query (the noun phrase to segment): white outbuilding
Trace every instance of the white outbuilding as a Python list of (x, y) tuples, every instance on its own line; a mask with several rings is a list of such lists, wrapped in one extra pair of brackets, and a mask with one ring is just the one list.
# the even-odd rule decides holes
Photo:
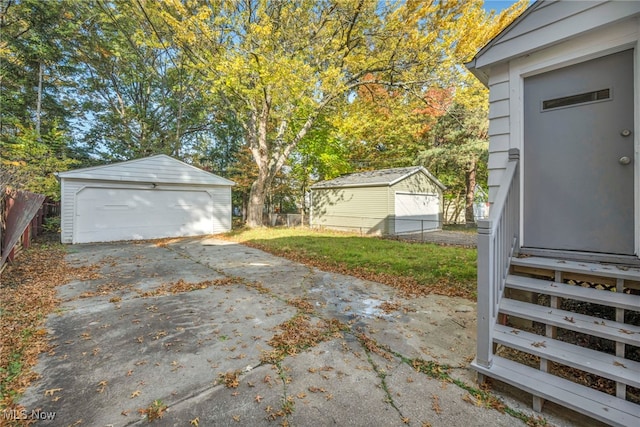
[(185, 163), (166, 155), (157, 155), (124, 162), (57, 173), (61, 186), (61, 243), (81, 243), (148, 239), (212, 234), (229, 231), (231, 227), (231, 188), (234, 182)]

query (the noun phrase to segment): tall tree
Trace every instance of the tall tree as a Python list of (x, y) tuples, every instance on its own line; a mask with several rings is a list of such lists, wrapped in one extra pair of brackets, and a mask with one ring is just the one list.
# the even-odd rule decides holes
[(53, 1), (47, 3), (35, 0), (1, 0), (0, 5), (0, 137), (4, 139), (15, 137), (21, 128), (31, 128), (44, 133), (53, 128), (66, 128), (69, 112), (65, 105), (66, 98), (60, 84), (68, 78), (70, 66), (65, 43), (66, 38), (73, 32), (74, 24), (69, 22), (65, 6), (69, 2), (62, 0)]
[(4, 187), (22, 188), (43, 193), (56, 198), (58, 185), (52, 172), (65, 170), (74, 163), (69, 157), (71, 141), (70, 118), (75, 104), (67, 89), (72, 85), (75, 69), (69, 53), (68, 42), (75, 30), (75, 22), (70, 19), (69, 7), (73, 0), (53, 0), (49, 2), (34, 0), (0, 0), (0, 169), (0, 198), (4, 195)]
[(184, 53), (165, 43), (166, 38), (146, 13), (142, 2), (117, 0), (86, 0), (79, 3), (74, 11), (76, 19), (81, 23), (74, 41), (75, 60), (81, 65), (80, 85), (76, 93), (83, 103), (80, 131), (85, 144), (104, 158), (123, 160), (161, 153), (182, 157), (187, 156), (191, 147), (212, 130), (211, 101), (207, 101), (202, 79), (185, 66)]
[(350, 1), (306, 0), (296, 2), (245, 0), (241, 1), (201, 0), (186, 3), (176, 0), (164, 0), (159, 8), (149, 2), (145, 3), (148, 13), (158, 14), (171, 30), (173, 39), (191, 58), (195, 67), (206, 74), (211, 85), (236, 113), (243, 126), (246, 140), (258, 169), (257, 179), (252, 183), (248, 220), (250, 226), (261, 225), (266, 192), (294, 149), (311, 129), (320, 114), (329, 106), (350, 97), (359, 86), (372, 83), (421, 96), (425, 88), (438, 84), (446, 87), (455, 76), (450, 72), (458, 67), (456, 52), (470, 29), (467, 22), (459, 19), (469, 8), (468, 4), (481, 11), (481, 1), (458, 0), (431, 2), (416, 1), (380, 2), (365, 0)]
[[(467, 224), (474, 224), (474, 214), (473, 207), (476, 184), (487, 180), (486, 161), (488, 150), (488, 95), (485, 88), (467, 72), (461, 72), (456, 82), (448, 88), (450, 96), (436, 97), (433, 104), (443, 112), (434, 127), (425, 134), (430, 146), (419, 154), (418, 160), (437, 173), (448, 188), (449, 197), (463, 194), (464, 202), (465, 220)], [(528, 6), (528, 0), (521, 0), (497, 15), (492, 12), (488, 14), (468, 4), (460, 18), (460, 23), (468, 27), (469, 31), (462, 33), (462, 37), (452, 53), (452, 57), (459, 64), (469, 61), (479, 48), (496, 35)]]
[(429, 133), (430, 147), (419, 154), (418, 161), (423, 164), (431, 171), (436, 174), (447, 187), (448, 196), (455, 198), (463, 194), (465, 211), (465, 222), (470, 225), (474, 223), (474, 212), (473, 208), (476, 184), (482, 182), (486, 182), (487, 172), (484, 162), (487, 158), (488, 150), (488, 143), (486, 111), (481, 108), (471, 108), (461, 104), (455, 103), (447, 109), (447, 113), (440, 117), (436, 124)]

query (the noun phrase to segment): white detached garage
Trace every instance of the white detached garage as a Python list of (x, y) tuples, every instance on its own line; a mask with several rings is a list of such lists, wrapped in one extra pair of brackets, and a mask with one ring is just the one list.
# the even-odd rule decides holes
[(231, 189), (233, 182), (165, 155), (156, 155), (150, 157), (118, 163), (63, 172), (57, 174), (61, 184), (61, 242), (66, 243), (80, 243), (190, 236), (219, 233), (231, 230)]

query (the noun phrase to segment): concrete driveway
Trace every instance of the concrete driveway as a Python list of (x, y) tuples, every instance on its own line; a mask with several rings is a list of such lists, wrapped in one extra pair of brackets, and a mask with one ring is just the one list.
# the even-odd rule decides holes
[[(464, 299), (435, 296), (406, 299), (387, 286), (339, 274), (324, 272), (236, 244), (210, 238), (190, 238), (163, 244), (152, 242), (78, 245), (69, 247), (68, 262), (73, 265), (100, 265), (101, 277), (90, 281), (70, 283), (60, 288), (63, 307), (46, 321), (55, 349), (41, 358), (37, 370), (43, 377), (27, 390), (20, 402), (26, 409), (55, 419), (40, 422), (47, 425), (119, 426), (147, 424), (155, 412), (162, 412), (162, 418), (152, 422), (157, 425), (184, 426), (264, 425), (323, 426), (328, 425), (383, 426), (514, 426), (522, 421), (484, 406), (459, 385), (419, 372), (413, 366), (422, 366), (424, 371), (443, 372), (469, 386), (476, 386), (467, 367), (475, 352), (475, 304)], [(510, 407), (531, 413), (521, 401), (507, 400)]]

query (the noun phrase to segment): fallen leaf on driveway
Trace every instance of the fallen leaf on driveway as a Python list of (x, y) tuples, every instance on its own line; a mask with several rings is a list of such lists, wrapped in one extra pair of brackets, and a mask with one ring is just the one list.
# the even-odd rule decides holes
[(55, 389), (51, 389), (45, 390), (44, 396), (53, 396), (54, 394), (55, 393), (64, 390), (61, 388), (53, 388)]

